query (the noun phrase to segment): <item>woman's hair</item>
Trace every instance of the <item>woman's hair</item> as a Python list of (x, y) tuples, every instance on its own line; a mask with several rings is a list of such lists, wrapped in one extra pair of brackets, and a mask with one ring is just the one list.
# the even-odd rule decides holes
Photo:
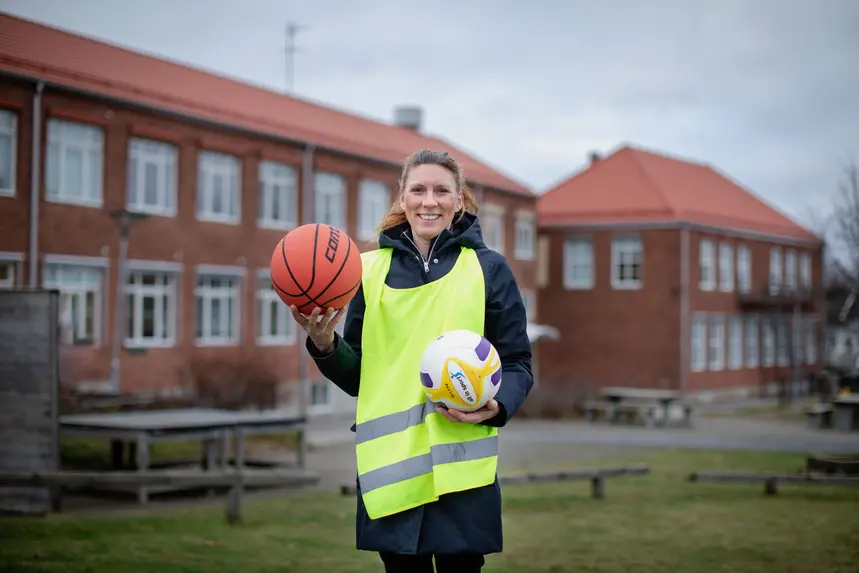
[[(446, 152), (423, 149), (411, 155), (405, 162), (398, 184), (400, 195), (405, 192), (405, 185), (409, 174), (412, 168), (423, 165), (437, 165), (447, 170), (453, 175), (457, 188), (457, 192), (461, 194), (464, 208), (455, 215), (455, 222), (465, 211), (475, 215), (478, 211), (477, 201), (466, 183), (463, 171), (453, 157)], [(378, 234), (398, 226), (408, 220), (398, 198), (382, 219), (377, 230)]]

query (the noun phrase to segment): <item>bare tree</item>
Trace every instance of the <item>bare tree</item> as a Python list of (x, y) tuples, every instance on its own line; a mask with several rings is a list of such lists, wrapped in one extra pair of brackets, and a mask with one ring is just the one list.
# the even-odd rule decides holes
[(850, 162), (845, 168), (844, 176), (839, 186), (839, 191), (834, 202), (834, 209), (826, 229), (831, 239), (831, 261), (832, 268), (838, 280), (852, 289), (859, 289), (859, 166), (854, 162)]

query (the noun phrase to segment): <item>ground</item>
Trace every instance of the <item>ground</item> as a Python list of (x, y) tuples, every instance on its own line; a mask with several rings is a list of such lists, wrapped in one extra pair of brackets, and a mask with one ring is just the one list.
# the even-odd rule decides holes
[[(688, 473), (708, 468), (794, 472), (804, 467), (806, 452), (859, 450), (857, 435), (808, 430), (800, 420), (782, 416), (724, 415), (699, 419), (694, 429), (629, 429), (574, 422), (519, 421), (502, 430), (501, 473), (646, 462), (653, 470), (650, 476), (609, 479), (604, 500), (590, 499), (588, 482), (504, 486), (505, 552), (489, 557), (485, 573), (589, 571), (607, 573), (643, 573), (660, 571), (802, 573), (855, 573), (859, 559), (859, 487), (782, 486), (777, 497), (763, 496), (763, 485), (689, 483)], [(187, 501), (158, 500), (144, 509), (131, 503), (88, 504), (44, 519), (0, 519), (0, 571), (126, 572), (327, 571), (380, 572), (377, 556), (354, 550), (354, 498), (337, 494), (338, 485), (354, 482), (354, 458), (348, 428), (335, 420), (329, 428), (315, 424), (308, 465), (320, 473), (321, 484), (308, 490), (266, 491), (247, 496), (244, 523), (231, 527), (224, 523), (222, 498)]]

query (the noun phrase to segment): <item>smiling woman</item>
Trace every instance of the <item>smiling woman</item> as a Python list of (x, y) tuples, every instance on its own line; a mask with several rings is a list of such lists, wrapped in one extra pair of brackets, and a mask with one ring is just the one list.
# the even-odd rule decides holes
[[(456, 160), (444, 151), (421, 150), (407, 159), (401, 174), (399, 196), (379, 225), (379, 249), (363, 254), (363, 281), (347, 310), (343, 338), (333, 330), (344, 314), (330, 310), (320, 321), (318, 308), (308, 318), (292, 314), (308, 334), (306, 345), (323, 375), (348, 394), (358, 398), (355, 430), (358, 479), (357, 548), (379, 552), (387, 571), (431, 572), (434, 557), (438, 572), (480, 572), (486, 554), (502, 551), (501, 494), (497, 479), (498, 431), (518, 410), (533, 385), (530, 342), (526, 330), (526, 312), (516, 280), (505, 258), (484, 244), (477, 216), (478, 207)], [(420, 359), (428, 344), (444, 332), (462, 329), (482, 334), (496, 349), (501, 360), (503, 381), (494, 399), (477, 411), (465, 412), (429, 404), (420, 381)]]

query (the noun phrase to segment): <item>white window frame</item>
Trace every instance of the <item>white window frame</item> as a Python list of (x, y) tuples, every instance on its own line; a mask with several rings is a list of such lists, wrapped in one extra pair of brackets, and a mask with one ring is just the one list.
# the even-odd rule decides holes
[[(242, 167), (240, 158), (234, 155), (222, 152), (210, 150), (201, 150), (198, 155), (197, 178), (197, 220), (235, 225), (240, 224), (242, 213)], [(215, 209), (215, 194), (214, 183), (218, 178), (221, 182), (220, 195), (221, 207), (219, 211)]]
[(294, 166), (270, 160), (261, 160), (258, 167), (258, 211), (257, 224), (260, 228), (285, 231), (298, 227), (298, 171)]
[(733, 292), (734, 288), (734, 264), (733, 247), (731, 243), (723, 241), (719, 245), (719, 287), (722, 292)]
[[(297, 339), (296, 326), (288, 306), (279, 297), (271, 282), (270, 269), (264, 268), (257, 271), (255, 295), (256, 305), (256, 320), (255, 329), (257, 344), (261, 346), (271, 346), (294, 345)], [(271, 323), (274, 316), (275, 325)]]
[[(241, 338), (242, 316), (243, 286), (246, 269), (242, 267), (211, 265), (198, 265), (195, 270), (194, 304), (195, 314), (195, 345), (200, 346), (233, 346), (238, 344)], [(212, 309), (216, 301), (220, 302), (222, 307), (219, 324), (220, 334), (212, 334)], [(212, 282), (225, 283), (216, 286)], [(202, 314), (200, 311), (202, 301)]]
[[(100, 347), (103, 341), (106, 293), (106, 282), (108, 263), (107, 258), (46, 254), (43, 259), (42, 280), (43, 288), (60, 290), (60, 319), (63, 343)], [(87, 302), (90, 294), (92, 298), (92, 332), (87, 331), (86, 319), (88, 307)]]
[(592, 238), (586, 237), (567, 237), (564, 242), (563, 263), (563, 285), (566, 290), (585, 290), (593, 288), (595, 281), (595, 270)]
[[(104, 131), (100, 127), (80, 122), (50, 118), (47, 123), (47, 139), (45, 169), (46, 201), (95, 208), (101, 208), (103, 204), (104, 170)], [(66, 170), (68, 153), (78, 153), (82, 156), (81, 169), (80, 194), (73, 193), (69, 188)]]
[(737, 290), (741, 293), (746, 294), (751, 291), (752, 276), (751, 267), (752, 269), (751, 250), (748, 245), (742, 244), (737, 246), (737, 271), (736, 275), (737, 283)]
[(505, 238), (506, 233), (505, 222), (505, 217), (506, 211), (503, 206), (495, 203), (486, 203), (481, 209), (480, 224), (482, 235), (485, 243), (487, 247), (503, 255), (505, 251)]
[(537, 305), (536, 304), (536, 293), (530, 289), (520, 289), (520, 295), (522, 299), (526, 314), (526, 320), (531, 323), (534, 319)]
[(769, 272), (769, 288), (771, 293), (774, 294), (778, 293), (782, 287), (783, 274), (782, 263), (782, 251), (780, 247), (770, 247)]
[(8, 138), (10, 145), (8, 161), (9, 161), (10, 170), (8, 174), (9, 178), (9, 186), (7, 187), (0, 184), (0, 196), (5, 197), (15, 197), (17, 189), (17, 177), (18, 115), (16, 112), (6, 109), (0, 109), (0, 139)]
[(763, 345), (763, 349), (761, 359), (761, 365), (764, 367), (771, 367), (775, 365), (776, 359), (776, 329), (774, 321), (774, 315), (766, 315), (761, 317), (761, 336)]
[(706, 313), (695, 313), (692, 317), (690, 333), (691, 340), (690, 341), (691, 350), (690, 357), (690, 370), (693, 372), (702, 372), (706, 370), (707, 366), (708, 342), (708, 318)]
[(709, 239), (701, 239), (699, 243), (699, 267), (700, 271), (699, 282), (699, 289), (706, 292), (713, 291), (716, 285), (716, 251), (714, 242)]
[(392, 204), (391, 193), (389, 187), (380, 181), (368, 179), (362, 179), (359, 184), (358, 219), (358, 238), (363, 241), (373, 241), (376, 237), (376, 230), (381, 220), (390, 209)]
[(760, 349), (759, 346), (759, 320), (757, 316), (745, 316), (744, 350), (745, 368), (757, 368), (759, 364)]
[[(124, 290), (125, 314), (124, 318), (125, 346), (129, 348), (162, 348), (175, 346), (178, 336), (179, 318), (179, 289), (182, 264), (168, 262), (139, 260), (130, 260)], [(153, 336), (143, 336), (143, 302), (145, 298), (153, 298)], [(154, 284), (143, 284), (143, 280), (152, 277)]]
[(517, 210), (514, 217), (514, 258), (517, 260), (534, 260), (536, 255), (535, 251), (536, 239), (536, 213), (531, 210)]
[(726, 337), (725, 326), (725, 316), (721, 314), (710, 314), (708, 344), (708, 369), (711, 371), (722, 371), (725, 367), (725, 341)]
[(819, 318), (813, 315), (806, 317), (805, 346), (805, 360), (807, 365), (813, 365), (817, 363), (818, 359), (819, 340), (818, 329), (820, 322)]
[(23, 285), (23, 268), (24, 254), (19, 252), (14, 252), (0, 251), (0, 265), (10, 270), (10, 276), (0, 281), (0, 289), (12, 289), (19, 285)]
[(741, 369), (743, 365), (743, 339), (744, 330), (743, 317), (739, 316), (731, 316), (729, 321), (728, 340), (728, 370), (735, 370)]
[[(643, 287), (644, 247), (641, 237), (637, 236), (622, 236), (612, 238), (611, 249), (611, 284), (614, 289), (621, 290), (630, 290), (639, 289)], [(639, 278), (622, 278), (620, 268), (631, 263), (637, 263), (639, 271)]]
[[(128, 143), (127, 178), (127, 209), (131, 211), (159, 216), (174, 217), (177, 211), (178, 162), (178, 150), (175, 145), (165, 142), (142, 138), (131, 138)], [(156, 172), (156, 203), (148, 203), (146, 196), (146, 166), (154, 168)]]
[(315, 191), (314, 196), (314, 218), (316, 223), (324, 223), (342, 230), (346, 232), (347, 220), (347, 190), (345, 177), (337, 174), (326, 172), (317, 172), (314, 176)]
[(795, 291), (797, 284), (797, 254), (795, 250), (791, 249), (787, 249), (785, 252), (784, 263), (784, 283), (785, 289), (789, 292)]
[(802, 252), (799, 256), (799, 284), (802, 289), (811, 289), (812, 285), (812, 262), (810, 253), (806, 252)]

